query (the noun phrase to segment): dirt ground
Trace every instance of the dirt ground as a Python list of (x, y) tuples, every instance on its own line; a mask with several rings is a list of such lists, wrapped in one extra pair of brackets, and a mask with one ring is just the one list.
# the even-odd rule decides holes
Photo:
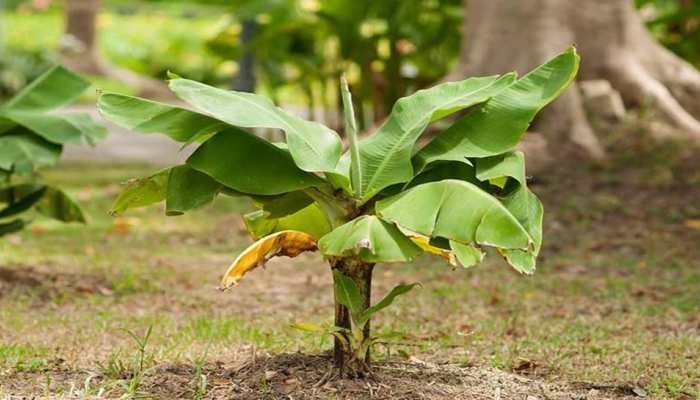
[(48, 180), (68, 186), (91, 216), (87, 230), (38, 219), (29, 230), (0, 241), (0, 399), (41, 398), (276, 399), (603, 399), (648, 398), (697, 399), (700, 391), (700, 162), (690, 149), (640, 142), (611, 145), (615, 155), (608, 165), (593, 167), (578, 160), (566, 160), (550, 172), (532, 177), (532, 187), (546, 204), (545, 243), (535, 276), (525, 277), (510, 270), (496, 254), (488, 254), (485, 264), (470, 270), (455, 270), (428, 256), (406, 265), (383, 265), (376, 268), (374, 292), (379, 297), (397, 283), (420, 281), (423, 288), (401, 299), (373, 322), (374, 331), (386, 339), (374, 349), (375, 377), (369, 380), (321, 380), (328, 371), (330, 339), (290, 329), (292, 321), (330, 323), (332, 311), (331, 282), (327, 267), (316, 254), (271, 262), (266, 268), (252, 272), (233, 290), (223, 294), (215, 289), (222, 272), (249, 241), (236, 214), (251, 205), (223, 197), (212, 206), (181, 217), (166, 218), (158, 206), (135, 211), (115, 219), (105, 213), (124, 179), (149, 173), (155, 168), (142, 165), (107, 165), (90, 169), (72, 162), (47, 175)]
[[(273, 356), (251, 350), (243, 353), (241, 360), (215, 363), (196, 371), (191, 365), (183, 364), (164, 365), (153, 368), (141, 384), (141, 397), (169, 399), (175, 398), (230, 399), (326, 399), (330, 398), (347, 399), (501, 399), (505, 400), (526, 399), (630, 399), (647, 396), (643, 388), (632, 385), (616, 385), (581, 382), (553, 384), (487, 367), (461, 367), (454, 365), (436, 365), (415, 359), (411, 362), (383, 361), (374, 364), (374, 378), (361, 380), (342, 379), (323, 382), (331, 358), (323, 355), (306, 355), (299, 353), (282, 353)], [(97, 386), (105, 380), (102, 376), (85, 372), (67, 371), (61, 373), (57, 371), (53, 385), (57, 386), (84, 382)], [(21, 393), (24, 386), (42, 386), (35, 373), (18, 373), (8, 389)], [(197, 384), (193, 385), (193, 378), (197, 373), (207, 377), (206, 393), (197, 393)], [(95, 397), (117, 398), (119, 391), (96, 392)], [(73, 395), (80, 398), (86, 394), (80, 387), (73, 389)]]

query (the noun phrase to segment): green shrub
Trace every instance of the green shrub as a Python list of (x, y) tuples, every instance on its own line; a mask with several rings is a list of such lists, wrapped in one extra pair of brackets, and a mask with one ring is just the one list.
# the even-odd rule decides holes
[(41, 51), (10, 49), (5, 49), (0, 58), (0, 101), (10, 98), (17, 93), (28, 84), (50, 68), (53, 63), (51, 55), (45, 52)]
[(43, 183), (38, 172), (39, 168), (52, 166), (58, 161), (64, 144), (92, 144), (106, 136), (106, 130), (84, 114), (56, 114), (51, 112), (71, 102), (90, 86), (88, 82), (58, 65), (43, 74), (9, 100), (0, 106), (0, 236), (22, 229), (28, 222), (25, 216), (32, 209), (51, 218), (66, 222), (86, 222), (83, 213), (74, 201), (60, 189)]

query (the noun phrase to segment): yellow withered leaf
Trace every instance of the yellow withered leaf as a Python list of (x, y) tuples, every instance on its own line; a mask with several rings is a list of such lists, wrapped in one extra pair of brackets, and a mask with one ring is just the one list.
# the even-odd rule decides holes
[(251, 245), (240, 254), (230, 266), (224, 275), (221, 281), (221, 289), (225, 290), (236, 284), (247, 272), (259, 266), (263, 265), (270, 259), (276, 256), (296, 257), (303, 252), (308, 251), (315, 251), (317, 248), (316, 240), (311, 236), (303, 232), (290, 230), (285, 230), (271, 234), (260, 239)]
[(428, 237), (420, 236), (409, 236), (409, 239), (421, 248), (424, 252), (441, 257), (446, 260), (449, 264), (453, 266), (457, 266), (457, 261), (454, 252), (448, 249), (445, 249), (431, 245)]
[(430, 244), (430, 238), (421, 234), (404, 228), (398, 225), (399, 230), (426, 253), (440, 257), (446, 260), (451, 265), (456, 267), (458, 265), (456, 257), (452, 250), (438, 247)]
[(442, 248), (434, 245), (430, 243), (430, 238), (426, 236), (404, 228), (399, 227), (402, 233), (407, 236), (410, 240), (424, 251), (429, 254), (441, 257), (449, 264), (454, 267), (461, 266), (467, 268), (476, 265), (482, 261), (484, 254), (479, 248), (472, 245), (453, 241), (449, 241), (450, 249)]

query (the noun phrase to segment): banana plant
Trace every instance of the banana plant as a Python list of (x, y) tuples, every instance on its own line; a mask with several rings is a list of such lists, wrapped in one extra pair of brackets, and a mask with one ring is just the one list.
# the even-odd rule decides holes
[[(580, 58), (572, 47), (522, 77), (510, 73), (439, 84), (398, 100), (385, 122), (375, 132), (363, 138), (358, 137), (351, 95), (345, 82), (341, 85), (348, 147), (344, 152), (338, 134), (325, 126), (298, 118), (259, 95), (222, 90), (175, 76), (168, 84), (176, 95), (190, 105), (191, 109), (113, 93), (102, 94), (98, 106), (105, 117), (136, 132), (165, 134), (184, 144), (200, 144), (186, 162), (129, 182), (115, 202), (113, 213), (164, 201), (166, 215), (178, 215), (211, 202), (218, 194), (250, 197), (256, 210), (243, 216), (248, 231), (256, 241), (236, 258), (222, 277), (221, 287), (225, 290), (237, 284), (245, 274), (276, 256), (294, 257), (304, 252), (319, 251), (331, 266), (335, 285), (335, 367), (356, 374), (368, 370), (368, 358), (363, 356), (369, 333), (371, 278), (375, 263), (409, 262), (423, 253), (440, 257), (453, 266), (471, 267), (482, 261), (485, 247), (495, 248), (518, 273), (532, 274), (542, 241), (543, 206), (527, 186), (523, 154), (514, 149), (537, 112), (560, 95), (575, 78)], [(419, 149), (417, 141), (430, 123), (462, 111), (455, 122)], [(244, 128), (277, 128), (285, 132), (286, 142), (270, 143)]]
[(30, 221), (24, 215), (32, 209), (51, 218), (65, 222), (85, 222), (85, 217), (79, 206), (62, 190), (43, 182), (38, 170), (58, 163), (64, 144), (88, 144), (92, 145), (106, 136), (106, 129), (96, 123), (86, 114), (55, 114), (57, 109), (72, 102), (89, 87), (90, 83), (61, 66), (56, 66), (47, 71), (5, 103), (0, 106), (0, 208), (0, 236), (21, 230)]

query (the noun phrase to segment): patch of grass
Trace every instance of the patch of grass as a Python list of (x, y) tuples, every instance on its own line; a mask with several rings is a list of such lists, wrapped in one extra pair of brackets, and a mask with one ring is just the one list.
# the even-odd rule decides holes
[(131, 269), (126, 269), (118, 273), (111, 280), (115, 293), (122, 296), (132, 294), (155, 293), (164, 290), (158, 286), (159, 281), (157, 278), (156, 280), (157, 274), (151, 272), (145, 273), (139, 273)]
[(97, 362), (97, 366), (98, 370), (102, 376), (112, 381), (109, 386), (115, 386), (120, 387), (123, 393), (120, 398), (127, 399), (143, 397), (141, 387), (145, 376), (154, 362), (154, 354), (148, 350), (153, 328), (151, 324), (142, 335), (129, 331), (127, 332), (133, 341), (133, 346), (130, 350), (131, 354), (125, 356), (125, 352), (119, 351), (111, 353), (104, 362)]
[(662, 376), (653, 380), (648, 386), (649, 394), (655, 398), (696, 398), (700, 396), (700, 392), (697, 387), (693, 387), (692, 383), (687, 380), (684, 376), (673, 372), (669, 372), (668, 375)]
[(124, 357), (121, 351), (110, 353), (105, 361), (97, 361), (96, 365), (100, 374), (109, 379), (114, 380), (123, 380), (129, 378), (131, 375), (131, 369), (130, 364)]
[(21, 372), (34, 372), (39, 371), (47, 367), (49, 363), (47, 358), (48, 352), (48, 348), (42, 346), (16, 345), (0, 345), (0, 365), (2, 369), (10, 369)]
[(276, 337), (275, 333), (260, 327), (252, 321), (246, 321), (236, 318), (220, 316), (211, 317), (207, 316), (200, 316), (186, 322), (183, 327), (181, 341), (185, 343), (190, 342), (206, 342), (227, 343), (234, 342), (240, 344), (250, 343), (263, 348), (269, 348), (280, 347), (280, 342), (283, 338)]

